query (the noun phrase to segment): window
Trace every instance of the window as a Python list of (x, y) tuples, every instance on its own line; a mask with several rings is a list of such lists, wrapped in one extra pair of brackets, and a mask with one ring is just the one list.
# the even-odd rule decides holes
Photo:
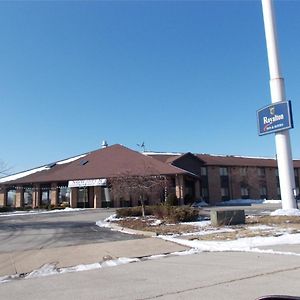
[(64, 203), (65, 204), (71, 203), (70, 202), (70, 188), (69, 188), (66, 186), (61, 186), (60, 188), (59, 186), (58, 202), (60, 204)]
[(33, 197), (32, 188), (28, 187), (27, 186), (24, 190), (24, 205), (32, 205), (32, 201)]
[(241, 187), (241, 197), (245, 199), (249, 198), (249, 188), (247, 187)]
[(208, 189), (204, 187), (202, 187), (201, 194), (201, 195), (204, 199), (208, 198)]
[(205, 167), (201, 167), (200, 172), (201, 176), (207, 176), (207, 168)]
[(242, 176), (246, 176), (247, 174), (247, 168), (246, 167), (242, 167), (241, 169), (240, 167), (240, 175)]
[(258, 176), (265, 176), (265, 168), (260, 168), (262, 167), (258, 168)]
[(228, 169), (225, 167), (220, 167), (220, 176), (228, 176)]
[(16, 200), (16, 190), (14, 189), (12, 189), (8, 191), (7, 194), (7, 206), (15, 206)]
[(228, 197), (229, 195), (229, 193), (228, 188), (224, 187), (225, 188), (221, 188), (221, 196), (224, 197)]
[(89, 205), (88, 188), (84, 187), (83, 188), (79, 188), (78, 193), (78, 207), (81, 208), (88, 208), (89, 206)]
[(50, 186), (48, 187), (42, 187), (41, 196), (41, 204), (44, 205), (49, 205), (51, 203), (50, 194)]
[(275, 169), (275, 174), (278, 178), (279, 175), (279, 173), (278, 169)]
[(298, 169), (294, 169), (294, 173), (295, 177), (298, 177)]
[(259, 190), (260, 194), (260, 198), (267, 198), (267, 190), (266, 186), (260, 186)]

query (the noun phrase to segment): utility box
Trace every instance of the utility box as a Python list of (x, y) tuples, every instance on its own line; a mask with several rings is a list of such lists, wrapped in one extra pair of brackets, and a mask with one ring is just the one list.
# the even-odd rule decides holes
[(245, 224), (245, 214), (244, 210), (211, 210), (210, 214), (211, 222), (212, 226), (223, 226), (230, 225)]

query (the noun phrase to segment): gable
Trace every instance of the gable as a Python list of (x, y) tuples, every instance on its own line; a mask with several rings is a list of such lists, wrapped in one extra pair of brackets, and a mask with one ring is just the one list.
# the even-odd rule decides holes
[(180, 168), (189, 172), (197, 175), (201, 175), (201, 167), (204, 166), (205, 162), (193, 154), (189, 152), (173, 160), (172, 165)]

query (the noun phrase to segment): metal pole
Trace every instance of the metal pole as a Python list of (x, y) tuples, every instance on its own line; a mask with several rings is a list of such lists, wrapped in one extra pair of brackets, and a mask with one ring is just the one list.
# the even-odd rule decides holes
[[(270, 77), (270, 87), (272, 103), (283, 101), (286, 101), (284, 79), (282, 78), (279, 61), (279, 54), (277, 42), (277, 36), (275, 19), (272, 0), (262, 0), (262, 5), (264, 22), (266, 41), (268, 57)], [(275, 133), (275, 139), (278, 165), (279, 179), (281, 192), (282, 206), (283, 209), (290, 209), (297, 208), (296, 201), (294, 196), (295, 182), (291, 147), (289, 131), (285, 130), (277, 133)]]

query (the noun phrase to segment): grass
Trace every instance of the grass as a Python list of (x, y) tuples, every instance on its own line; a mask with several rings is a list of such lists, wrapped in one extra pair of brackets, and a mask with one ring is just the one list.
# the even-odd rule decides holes
[[(149, 216), (145, 219), (139, 218), (125, 218), (117, 222), (119, 226), (136, 230), (149, 231), (156, 233), (158, 235), (195, 233), (195, 235), (190, 235), (182, 238), (185, 238), (191, 240), (223, 240), (234, 240), (240, 238), (247, 238), (260, 236), (264, 237), (281, 235), (285, 233), (300, 233), (300, 217), (292, 216), (289, 217), (285, 216), (248, 216), (246, 219), (246, 224), (220, 227), (214, 227), (210, 226), (203, 228), (182, 223), (173, 224), (169, 224), (164, 220), (160, 225), (152, 226), (154, 221), (154, 217)], [(196, 232), (198, 232), (201, 231), (204, 235), (197, 235)], [(230, 229), (230, 231), (223, 232), (224, 229)], [(209, 232), (205, 235), (205, 230)], [(213, 229), (214, 233), (210, 233)], [(266, 226), (259, 226), (264, 225)]]

